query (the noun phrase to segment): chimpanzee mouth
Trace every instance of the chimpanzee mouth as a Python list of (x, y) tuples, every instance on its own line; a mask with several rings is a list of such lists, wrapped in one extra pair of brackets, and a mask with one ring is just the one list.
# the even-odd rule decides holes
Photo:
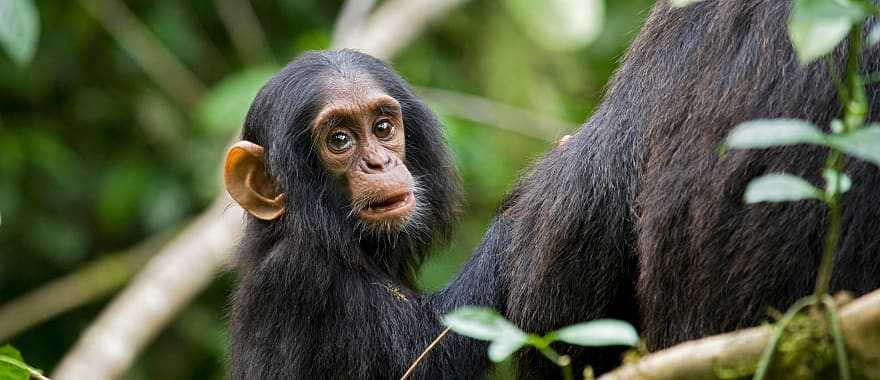
[(393, 195), (389, 197), (370, 203), (363, 209), (359, 213), (361, 218), (370, 221), (377, 221), (393, 219), (399, 219), (407, 217), (412, 211), (415, 205), (415, 198), (412, 191), (407, 191)]

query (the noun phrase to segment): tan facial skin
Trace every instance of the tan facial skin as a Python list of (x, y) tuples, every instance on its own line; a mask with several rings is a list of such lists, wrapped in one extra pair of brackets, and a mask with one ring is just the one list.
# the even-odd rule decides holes
[[(343, 178), (349, 189), (354, 214), (364, 221), (389, 226), (397, 226), (408, 219), (415, 209), (414, 180), (404, 163), (405, 153), (404, 128), (400, 103), (367, 81), (347, 79), (329, 85), (327, 104), (319, 113), (310, 128), (314, 145), (325, 168), (331, 173)], [(266, 175), (262, 147), (246, 141), (242, 141), (232, 146), (228, 153), (224, 172), (226, 187), (231, 196), (246, 210), (260, 220), (275, 220), (284, 213), (284, 194), (277, 193), (275, 183)]]

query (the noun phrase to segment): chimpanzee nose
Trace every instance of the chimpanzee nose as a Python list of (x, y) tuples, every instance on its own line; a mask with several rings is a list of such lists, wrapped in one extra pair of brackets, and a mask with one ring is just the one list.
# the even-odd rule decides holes
[(364, 172), (370, 174), (375, 174), (384, 172), (392, 166), (392, 158), (390, 154), (378, 152), (372, 152), (364, 156), (361, 167)]

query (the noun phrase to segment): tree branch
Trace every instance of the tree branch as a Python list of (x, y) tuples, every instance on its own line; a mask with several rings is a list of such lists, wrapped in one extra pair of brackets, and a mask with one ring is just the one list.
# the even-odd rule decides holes
[(54, 280), (18, 298), (0, 306), (0, 341), (3, 341), (68, 310), (101, 298), (126, 284), (158, 249), (168, 240), (169, 233), (162, 233), (143, 242), (127, 251), (105, 256), (87, 265), (78, 271)]
[[(636, 363), (624, 366), (602, 376), (598, 380), (629, 380), (718, 379), (716, 368), (735, 368), (743, 363), (757, 363), (773, 332), (770, 326), (762, 326), (688, 342), (654, 353), (643, 358)], [(858, 358), (869, 378), (880, 378), (880, 299), (880, 289), (843, 306), (840, 313), (842, 327), (848, 351)]]
[(332, 39), (332, 46), (346, 46), (346, 41), (353, 39), (362, 29), (363, 25), (375, 3), (375, 0), (347, 0), (344, 4), (337, 18)]
[(152, 339), (171, 318), (213, 279), (218, 269), (226, 262), (229, 252), (236, 242), (240, 231), (243, 214), (240, 208), (227, 207), (231, 202), (230, 198), (220, 197), (210, 208), (158, 253), (128, 287), (109, 305), (86, 331), (56, 369), (53, 378), (57, 380), (72, 379), (111, 379), (119, 377), (127, 368), (143, 346)]

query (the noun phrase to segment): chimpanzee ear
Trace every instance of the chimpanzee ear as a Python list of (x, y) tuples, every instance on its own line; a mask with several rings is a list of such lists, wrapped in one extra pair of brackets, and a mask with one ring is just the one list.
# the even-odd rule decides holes
[(258, 145), (247, 141), (240, 141), (232, 146), (227, 153), (224, 169), (224, 180), (226, 189), (233, 199), (252, 215), (258, 219), (270, 221), (279, 218), (285, 211), (284, 205), (285, 193), (278, 193), (275, 181), (267, 175), (264, 160), (264, 148)]

